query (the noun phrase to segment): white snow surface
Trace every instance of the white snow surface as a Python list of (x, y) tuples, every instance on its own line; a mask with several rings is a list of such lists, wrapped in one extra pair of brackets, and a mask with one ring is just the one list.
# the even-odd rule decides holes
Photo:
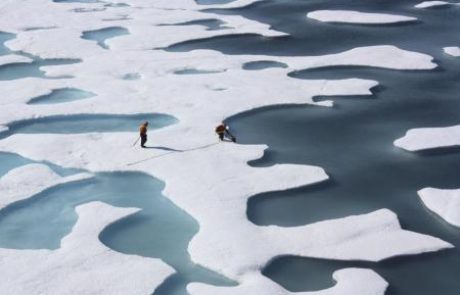
[[(209, 142), (204, 145), (197, 142), (192, 146), (169, 135), (167, 128), (152, 132), (156, 142), (168, 147), (184, 151), (175, 153), (171, 152), (143, 150), (135, 154), (130, 144), (119, 146), (117, 150), (109, 148), (120, 142), (129, 142), (133, 139), (130, 133), (102, 134), (55, 135), (20, 134), (12, 136), (0, 142), (0, 149), (4, 149), (2, 144), (31, 159), (45, 159), (63, 166), (86, 167), (93, 171), (108, 171), (121, 169), (143, 171), (166, 181), (166, 187), (163, 193), (188, 212), (200, 222), (200, 232), (190, 241), (189, 250), (193, 261), (240, 281), (250, 272), (259, 270), (273, 257), (281, 255), (296, 255), (332, 259), (378, 261), (396, 256), (429, 252), (451, 247), (451, 245), (436, 238), (402, 230), (395, 214), (384, 209), (367, 214), (320, 222), (303, 226), (287, 228), (275, 226), (256, 226), (247, 219), (246, 206), (248, 198), (258, 193), (292, 188), (327, 180), (328, 176), (320, 167), (286, 164), (262, 168), (249, 167), (246, 162), (263, 156), (264, 146), (243, 146), (226, 143)], [(40, 147), (31, 148), (27, 142), (41, 141)], [(102, 156), (112, 160), (103, 162), (98, 161)]]
[(41, 164), (28, 164), (12, 170), (3, 176), (0, 180), (0, 210), (8, 205), (17, 201), (26, 199), (51, 187), (61, 184), (82, 180), (91, 177), (91, 174), (86, 173), (82, 173), (66, 177), (62, 177), (58, 175), (45, 165)]
[(31, 63), (33, 60), (30, 58), (24, 56), (13, 54), (10, 54), (6, 55), (0, 56), (0, 66), (6, 65), (9, 64), (29, 63)]
[[(247, 220), (246, 207), (249, 197), (263, 192), (289, 189), (328, 180), (328, 176), (321, 167), (287, 164), (256, 168), (249, 166), (247, 162), (262, 157), (266, 146), (217, 143), (213, 128), (227, 117), (263, 106), (314, 103), (312, 97), (320, 95), (369, 95), (378, 82), (364, 79), (318, 80), (302, 80), (286, 76), (291, 71), (333, 66), (354, 65), (403, 70), (432, 69), (437, 66), (431, 56), (386, 45), (357, 48), (340, 53), (321, 56), (300, 57), (253, 55), (227, 55), (211, 50), (196, 50), (188, 52), (169, 52), (158, 49), (178, 42), (224, 35), (251, 33), (270, 38), (287, 34), (271, 30), (267, 25), (237, 16), (219, 15), (199, 10), (205, 8), (242, 7), (258, 0), (241, 0), (222, 5), (197, 5), (194, 0), (171, 1), (131, 0), (128, 7), (106, 8), (103, 3), (55, 3), (50, 0), (5, 0), (0, 3), (0, 31), (15, 33), (16, 37), (5, 44), (11, 49), (23, 51), (44, 58), (79, 58), (81, 63), (42, 67), (48, 77), (73, 76), (65, 79), (24, 78), (11, 81), (0, 81), (0, 91), (6, 94), (1, 101), (0, 126), (8, 126), (13, 122), (56, 115), (87, 114), (136, 114), (149, 112), (171, 114), (179, 120), (177, 124), (149, 132), (149, 145), (182, 150), (178, 152), (131, 147), (138, 134), (125, 132), (76, 134), (16, 134), (0, 140), (0, 151), (13, 152), (37, 161), (47, 161), (61, 166), (79, 168), (92, 172), (109, 171), (143, 171), (166, 182), (164, 194), (198, 221), (201, 229), (188, 246), (193, 261), (226, 275), (240, 283), (238, 287), (218, 289), (224, 292), (266, 292), (256, 286), (265, 286), (275, 294), (286, 294), (275, 283), (261, 279), (260, 269), (276, 256), (289, 254), (323, 258), (377, 261), (396, 256), (429, 252), (451, 247), (451, 245), (436, 238), (401, 229), (396, 215), (385, 209), (369, 213), (290, 228), (257, 226)], [(108, 294), (149, 294), (173, 271), (159, 260), (117, 253), (103, 246), (96, 237), (107, 224), (133, 213), (136, 209), (117, 209), (101, 203), (92, 203), (78, 207), (79, 221), (57, 251), (0, 249), (0, 280), (5, 283), (9, 294), (64, 294), (73, 293), (92, 294), (104, 291)], [(373, 271), (345, 269), (333, 274), (338, 284), (323, 294), (341, 294), (355, 285), (356, 294), (381, 294), (386, 285)], [(26, 105), (30, 99), (60, 88), (76, 88), (98, 94), (93, 98), (54, 105)], [(125, 27), (131, 34), (107, 39), (108, 50), (80, 37), (83, 32), (111, 27)], [(246, 71), (241, 68), (246, 63), (261, 60), (284, 62), (288, 68), (271, 68), (260, 71)], [(212, 18), (223, 21), (225, 29), (210, 31), (201, 25), (186, 26), (174, 24)], [(50, 184), (43, 179), (27, 191), (10, 192), (14, 200), (28, 196)], [(191, 69), (216, 72), (211, 74), (177, 75), (176, 71)], [(138, 74), (139, 80), (123, 80), (125, 74)], [(192, 291), (208, 287), (195, 284), (190, 287)], [(30, 166), (23, 171), (36, 175), (34, 171)], [(16, 176), (6, 180), (4, 185), (20, 177)]]
[(333, 272), (333, 277), (337, 284), (330, 288), (324, 290), (307, 292), (289, 292), (264, 276), (255, 274), (246, 280), (245, 283), (235, 287), (220, 287), (208, 285), (200, 283), (193, 283), (188, 285), (187, 289), (191, 295), (237, 295), (260, 294), (262, 289), (265, 294), (288, 295), (292, 294), (303, 295), (348, 295), (352, 294), (367, 295), (383, 295), (388, 285), (381, 277), (371, 270), (355, 268), (347, 268)]
[(378, 13), (372, 13), (356, 11), (348, 10), (318, 10), (307, 13), (307, 17), (313, 19), (323, 22), (345, 23), (364, 24), (392, 24), (397, 23), (412, 22), (417, 20), (417, 18), (413, 17), (398, 15)]
[(425, 188), (417, 192), (419, 196), (427, 208), (434, 212), (446, 221), (451, 224), (455, 226), (460, 227), (460, 189), (443, 189), (429, 188)]
[(420, 3), (414, 6), (417, 8), (426, 8), (437, 7), (449, 5), (451, 4), (450, 2), (442, 1), (425, 1)]
[(79, 218), (71, 233), (61, 241), (61, 247), (57, 250), (26, 250), (0, 249), (0, 274), (2, 285), (2, 293), (7, 294), (109, 294), (130, 295), (149, 294), (169, 276), (174, 272), (172, 268), (157, 259), (121, 254), (108, 248), (99, 241), (98, 236), (104, 228), (115, 221), (139, 211), (135, 208), (116, 208), (101, 202), (93, 202), (76, 207)]
[(457, 125), (448, 127), (422, 128), (411, 129), (406, 132), (405, 136), (394, 141), (394, 145), (409, 151), (418, 151), (422, 150), (439, 148), (454, 147), (460, 145), (460, 125)]
[(444, 47), (443, 49), (445, 53), (455, 57), (460, 57), (460, 47)]

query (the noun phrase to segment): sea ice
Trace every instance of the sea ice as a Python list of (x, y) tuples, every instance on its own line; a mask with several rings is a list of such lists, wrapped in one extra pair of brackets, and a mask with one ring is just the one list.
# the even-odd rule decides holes
[[(326, 221), (304, 226), (289, 228), (273, 226), (266, 227), (256, 226), (246, 218), (246, 205), (249, 197), (265, 191), (282, 190), (323, 181), (329, 178), (321, 168), (301, 165), (278, 165), (262, 168), (249, 167), (245, 162), (262, 157), (264, 146), (242, 146), (223, 143), (195, 143), (194, 147), (169, 136), (164, 129), (153, 132), (156, 141), (179, 152), (166, 152), (160, 149), (151, 152), (133, 153), (131, 145), (121, 146), (117, 142), (129, 142), (130, 134), (117, 133), (113, 134), (103, 133), (96, 137), (90, 134), (66, 135), (14, 135), (0, 142), (12, 149), (33, 159), (46, 159), (63, 166), (86, 167), (92, 171), (108, 171), (124, 169), (140, 170), (166, 180), (165, 194), (200, 222), (200, 230), (190, 243), (189, 248), (192, 259), (197, 263), (222, 273), (233, 279), (243, 280), (249, 270), (259, 270), (273, 257), (281, 255), (296, 255), (332, 259), (377, 261), (396, 256), (429, 252), (451, 247), (451, 245), (436, 238), (407, 231), (401, 229), (395, 214), (388, 210), (382, 210), (367, 214)], [(24, 143), (34, 141), (39, 137), (41, 142), (40, 148), (32, 148)], [(98, 161), (103, 156), (111, 161)], [(117, 145), (118, 149), (111, 149), (112, 145)], [(216, 164), (220, 167), (216, 174)]]
[[(104, 50), (97, 45), (97, 44), (80, 38), (82, 34), (80, 30), (73, 28), (54, 28), (54, 29), (34, 31), (24, 31), (17, 34), (15, 39), (9, 40), (5, 44), (11, 51), (27, 51), (33, 54), (38, 53), (41, 58), (78, 58), (85, 55), (96, 54), (100, 50)], [(34, 51), (28, 51), (27, 48), (34, 48)], [(47, 51), (51, 51), (53, 54), (46, 54)], [(65, 40), (73, 40), (70, 42), (65, 42)]]
[(425, 188), (417, 192), (425, 206), (437, 214), (449, 223), (455, 226), (460, 227), (460, 189), (443, 189), (429, 188)]
[(368, 13), (356, 11), (346, 10), (319, 10), (317, 11), (309, 12), (306, 17), (324, 22), (344, 23), (365, 24), (389, 24), (411, 22), (418, 20), (414, 17), (397, 15), (377, 13)]
[(121, 254), (108, 248), (99, 241), (98, 236), (104, 228), (115, 221), (139, 211), (135, 208), (116, 208), (100, 202), (93, 202), (76, 207), (79, 218), (71, 233), (61, 241), (61, 248), (53, 251), (47, 250), (26, 250), (0, 249), (0, 274), (2, 285), (2, 291), (6, 294), (113, 294), (126, 295), (151, 294), (155, 288), (174, 272), (169, 266), (157, 259)]
[(417, 8), (427, 8), (436, 7), (445, 6), (451, 4), (450, 2), (442, 1), (425, 1), (420, 3), (414, 6)]
[(406, 132), (405, 136), (394, 141), (394, 145), (409, 151), (418, 151), (422, 150), (438, 148), (451, 147), (460, 145), (460, 125), (457, 125), (448, 127), (428, 128), (421, 128), (411, 129)]
[(36, 194), (49, 188), (60, 184), (82, 180), (91, 177), (91, 174), (86, 173), (82, 173), (66, 177), (62, 177), (58, 175), (45, 165), (41, 164), (30, 164), (11, 170), (0, 179), (0, 210), (12, 203), (17, 201), (26, 199)]
[[(349, 260), (356, 259), (377, 261), (395, 256), (428, 252), (447, 248), (451, 245), (438, 239), (401, 229), (395, 213), (385, 210), (292, 228), (256, 226), (248, 220), (246, 214), (247, 200), (253, 195), (269, 191), (290, 189), (327, 180), (328, 176), (322, 168), (304, 165), (277, 165), (269, 167), (250, 167), (247, 162), (262, 157), (265, 146), (246, 146), (228, 143), (218, 143), (213, 131), (216, 124), (233, 115), (265, 106), (314, 103), (312, 98), (319, 95), (369, 95), (378, 82), (363, 79), (321, 80), (302, 80), (289, 77), (289, 73), (296, 70), (336, 66), (363, 66), (402, 70), (432, 69), (437, 66), (431, 56), (386, 45), (363, 47), (328, 55), (303, 57), (252, 55), (227, 55), (211, 50), (196, 50), (188, 52), (170, 52), (157, 49), (180, 42), (219, 36), (251, 33), (266, 37), (286, 36), (286, 33), (273, 30), (267, 25), (239, 16), (223, 15), (200, 11), (204, 8), (227, 8), (248, 5), (258, 0), (242, 0), (222, 5), (199, 5), (195, 1), (139, 0), (130, 2), (130, 7), (105, 7), (105, 3), (84, 3), (87, 13), (76, 13), (75, 9), (82, 9), (82, 3), (55, 3), (48, 0), (37, 0), (18, 4), (17, 0), (4, 0), (1, 4), (0, 30), (15, 33), (17, 38), (7, 42), (8, 48), (46, 58), (79, 58), (79, 63), (40, 67), (47, 77), (74, 77), (70, 79), (46, 79), (32, 77), (0, 82), (0, 92), (9, 94), (1, 100), (0, 126), (9, 126), (13, 122), (65, 116), (86, 114), (139, 115), (148, 112), (170, 114), (179, 120), (176, 124), (150, 132), (149, 150), (132, 147), (138, 132), (98, 132), (78, 134), (50, 134), (45, 128), (43, 134), (14, 134), (0, 141), (0, 150), (14, 152), (37, 161), (47, 161), (66, 167), (82, 168), (87, 171), (142, 171), (163, 180), (166, 184), (164, 194), (198, 221), (201, 229), (188, 246), (193, 261), (239, 280), (241, 286), (234, 289), (221, 288), (223, 294), (244, 293), (264, 286), (280, 294), (286, 292), (260, 275), (260, 269), (276, 256), (286, 254)], [(173, 270), (158, 260), (117, 253), (103, 246), (98, 239), (99, 232), (107, 225), (136, 211), (132, 209), (117, 209), (101, 203), (92, 203), (78, 207), (79, 219), (71, 234), (63, 239), (61, 248), (54, 251), (0, 249), (0, 274), (4, 292), (11, 294), (26, 293), (72, 294), (105, 292), (109, 294), (150, 294)], [(361, 294), (382, 294), (387, 284), (372, 271), (347, 270), (334, 273), (339, 284), (323, 294), (331, 294), (337, 291)], [(28, 105), (30, 99), (63, 88), (84, 89), (97, 95), (88, 99), (52, 105)], [(105, 50), (90, 41), (81, 38), (83, 32), (103, 29), (108, 27), (126, 27), (131, 34), (111, 39), (109, 49)], [(210, 31), (202, 26), (164, 26), (211, 18), (221, 20), (228, 29)], [(261, 60), (287, 64), (286, 68), (271, 68), (260, 71), (243, 70), (244, 64)], [(217, 72), (213, 74), (177, 75), (179, 69), (191, 69)], [(206, 291), (208, 287), (196, 284), (190, 287), (191, 292)], [(54, 27), (49, 30), (26, 31), (31, 27)], [(143, 79), (123, 80), (127, 73)]]
[(27, 104), (49, 104), (66, 103), (72, 101), (89, 98), (95, 96), (95, 94), (90, 92), (85, 91), (80, 89), (70, 88), (61, 88), (57, 89), (54, 89), (50, 92), (44, 95), (41, 95), (33, 98), (28, 101)]
[(27, 63), (31, 63), (33, 61), (31, 58), (24, 56), (14, 54), (10, 54), (8, 55), (4, 55), (0, 56), (0, 66), (3, 66), (9, 64)]
[(331, 288), (319, 291), (301, 292), (289, 292), (264, 276), (255, 273), (251, 276), (243, 283), (236, 287), (219, 287), (198, 283), (193, 283), (188, 285), (187, 289), (191, 295), (246, 295), (265, 294), (288, 295), (348, 295), (352, 294), (367, 295), (383, 295), (387, 289), (388, 283), (372, 270), (355, 268), (348, 268), (339, 270), (333, 273), (333, 277), (337, 284)]
[(459, 57), (460, 55), (460, 47), (444, 47), (443, 49), (445, 53), (455, 57)]

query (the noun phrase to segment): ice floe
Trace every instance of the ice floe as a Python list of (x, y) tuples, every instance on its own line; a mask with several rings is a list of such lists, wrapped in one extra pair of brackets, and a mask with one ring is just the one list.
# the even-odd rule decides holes
[(425, 188), (417, 192), (425, 206), (437, 214), (449, 223), (455, 226), (460, 227), (460, 189), (443, 189), (429, 188)]
[(445, 53), (455, 57), (459, 57), (460, 55), (460, 47), (444, 47), (443, 49)]
[(28, 63), (31, 63), (33, 60), (31, 58), (24, 56), (13, 54), (8, 54), (10, 55), (6, 55), (0, 56), (0, 66), (6, 65), (9, 64)]
[(208, 295), (206, 294), (225, 295), (271, 294), (284, 295), (294, 294), (301, 295), (347, 295), (351, 294), (368, 295), (384, 295), (388, 285), (381, 277), (371, 270), (355, 268), (348, 268), (339, 270), (333, 273), (333, 279), (337, 282), (335, 286), (325, 290), (305, 292), (291, 292), (286, 290), (267, 278), (261, 275), (254, 274), (242, 284), (236, 287), (219, 287), (198, 283), (189, 284), (187, 288), (191, 295)]
[(371, 13), (348, 10), (319, 10), (317, 11), (309, 12), (306, 17), (324, 22), (344, 23), (365, 24), (391, 24), (398, 23), (413, 22), (417, 20), (417, 18), (413, 17), (399, 15), (376, 13)]
[[(42, 58), (78, 58), (85, 55), (90, 55), (97, 54), (99, 50), (104, 50), (94, 43), (80, 38), (82, 34), (80, 30), (73, 28), (55, 28), (55, 29), (35, 31), (25, 31), (17, 34), (16, 38), (8, 41), (4, 44), (11, 50), (16, 51), (26, 51), (30, 53), (39, 55)], [(33, 47), (33, 51), (27, 49)], [(45, 53), (50, 50), (50, 53)]]
[[(255, 55), (227, 56), (219, 52), (207, 50), (198, 50), (184, 53), (156, 52), (108, 52), (101, 55), (83, 57), (83, 62), (71, 64), (41, 67), (47, 76), (55, 77), (72, 75), (74, 79), (48, 80), (30, 78), (18, 80), (14, 83), (0, 82), (0, 90), (9, 94), (1, 103), (5, 111), (0, 118), (0, 124), (28, 118), (81, 113), (142, 113), (146, 109), (151, 108), (150, 97), (155, 94), (155, 109), (168, 114), (174, 105), (174, 112), (180, 121), (184, 121), (186, 117), (194, 116), (195, 112), (191, 108), (199, 108), (207, 103), (211, 106), (215, 100), (226, 101), (227, 110), (219, 110), (207, 119), (211, 124), (233, 114), (266, 105), (289, 103), (311, 103), (314, 95), (362, 95), (371, 94), (369, 89), (378, 85), (375, 81), (359, 79), (329, 80), (301, 80), (287, 77), (288, 73), (295, 70), (346, 65), (357, 66), (366, 66), (405, 70), (432, 69), (437, 66), (429, 55), (403, 50), (393, 46), (372, 46), (354, 49), (331, 55), (308, 57), (278, 57)], [(31, 106), (25, 105), (31, 98), (49, 93), (55, 88), (79, 88), (97, 94), (97, 97), (54, 106)], [(242, 69), (244, 64), (259, 60), (281, 62), (289, 66), (285, 68), (271, 68), (255, 73)], [(219, 72), (205, 77), (201, 75), (173, 75), (182, 69), (196, 69), (202, 71)], [(139, 74), (143, 80), (131, 80), (129, 86), (121, 81), (129, 73)], [(227, 89), (224, 93), (210, 93), (210, 85), (220, 85)], [(188, 89), (177, 98), (179, 88)], [(251, 79), (252, 83), (240, 83)], [(276, 81), (276, 83), (266, 83), (266, 81)], [(127, 105), (127, 101), (136, 102)], [(22, 112), (16, 112), (19, 107)]]
[(394, 141), (394, 145), (409, 151), (417, 151), (429, 149), (439, 148), (452, 147), (460, 145), (460, 125), (457, 125), (448, 127), (426, 128), (421, 128), (411, 129), (406, 132), (405, 136)]
[(451, 4), (450, 2), (442, 1), (425, 1), (420, 3), (414, 6), (417, 8), (426, 8), (437, 7), (449, 5)]
[[(118, 142), (128, 142), (132, 139), (129, 134), (69, 135), (14, 135), (3, 141), (10, 148), (33, 159), (47, 159), (62, 166), (85, 167), (93, 171), (125, 169), (142, 170), (166, 181), (165, 194), (199, 221), (200, 230), (190, 243), (189, 248), (192, 259), (197, 263), (220, 272), (234, 279), (243, 279), (249, 270), (260, 270), (272, 257), (285, 254), (334, 259), (377, 261), (395, 256), (421, 253), (452, 247), (447, 243), (435, 238), (400, 229), (396, 214), (386, 209), (367, 214), (291, 228), (285, 228), (274, 226), (262, 227), (252, 224), (246, 217), (246, 202), (252, 195), (266, 191), (281, 190), (326, 180), (328, 177), (321, 168), (301, 165), (279, 165), (263, 168), (249, 167), (245, 162), (262, 157), (264, 146), (237, 146), (225, 143), (204, 145), (197, 143), (191, 147), (184, 142), (180, 142), (158, 130), (154, 136), (158, 142), (179, 152), (166, 152), (160, 149), (154, 152), (132, 153), (132, 146), (118, 146), (118, 150), (108, 148)], [(41, 138), (41, 148), (32, 148), (23, 143)], [(112, 161), (96, 161), (102, 157), (107, 157)], [(220, 168), (216, 174), (216, 164)], [(384, 243), (387, 247), (378, 247)]]
[(10, 171), (0, 179), (0, 210), (12, 203), (26, 199), (46, 189), (60, 184), (82, 180), (91, 177), (91, 174), (86, 173), (82, 173), (66, 177), (62, 177), (58, 175), (45, 165), (41, 164), (29, 164), (12, 170)]
[[(402, 70), (430, 70), (437, 66), (431, 56), (387, 45), (363, 47), (328, 55), (304, 57), (253, 55), (227, 55), (211, 50), (196, 50), (188, 52), (170, 52), (158, 49), (180, 42), (226, 35), (251, 34), (267, 37), (286, 36), (284, 32), (275, 31), (267, 25), (239, 16), (219, 15), (200, 9), (242, 7), (259, 1), (243, 0), (220, 5), (199, 5), (194, 1), (138, 0), (125, 7), (108, 7), (103, 3), (59, 3), (46, 0), (29, 1), (27, 5), (17, 4), (17, 0), (4, 0), (1, 5), (0, 30), (15, 33), (17, 38), (5, 43), (11, 50), (22, 51), (43, 58), (79, 58), (79, 63), (42, 66), (45, 77), (73, 77), (61, 79), (44, 79), (40, 77), (20, 77), (12, 82), (0, 81), (0, 91), (7, 94), (1, 101), (0, 125), (10, 127), (12, 122), (38, 122), (44, 118), (67, 117), (89, 114), (135, 115), (149, 112), (169, 114), (178, 119), (177, 123), (164, 128), (150, 131), (149, 150), (132, 147), (138, 132), (94, 132), (78, 134), (52, 134), (50, 130), (41, 134), (13, 134), (0, 141), (0, 150), (14, 152), (37, 161), (44, 161), (93, 172), (108, 171), (143, 171), (166, 182), (164, 194), (198, 221), (201, 229), (188, 246), (192, 260), (239, 281), (241, 287), (217, 289), (224, 294), (247, 294), (256, 288), (265, 288), (279, 294), (286, 293), (279, 286), (261, 276), (260, 269), (276, 256), (289, 254), (331, 259), (378, 261), (396, 256), (435, 251), (452, 246), (438, 239), (401, 229), (395, 213), (385, 210), (292, 228), (256, 226), (246, 218), (246, 204), (249, 197), (262, 192), (289, 189), (328, 180), (323, 168), (304, 165), (277, 165), (269, 167), (250, 167), (247, 162), (262, 157), (266, 146), (245, 146), (218, 142), (213, 131), (216, 124), (232, 115), (265, 106), (314, 103), (312, 97), (320, 95), (369, 95), (378, 82), (363, 79), (323, 80), (302, 80), (289, 77), (290, 72), (304, 69), (339, 66), (363, 66)], [(150, 294), (173, 270), (157, 260), (116, 253), (99, 243), (98, 235), (105, 226), (136, 211), (132, 209), (117, 209), (98, 202), (78, 207), (79, 219), (71, 234), (63, 239), (61, 248), (54, 251), (0, 249), (2, 286), (6, 293), (49, 293), (53, 294), (96, 293), (101, 290), (109, 294)], [(319, 294), (382, 294), (387, 284), (371, 270), (345, 270), (335, 272), (336, 286)], [(83, 89), (97, 95), (91, 98), (53, 105), (28, 105), (30, 99), (63, 88)], [(97, 46), (96, 42), (83, 39), (83, 32), (102, 30), (111, 27), (125, 27), (129, 34), (106, 40), (107, 50)], [(10, 192), (17, 200), (49, 186), (47, 171), (22, 192)], [(177, 26), (173, 24), (216, 18), (225, 25), (226, 30), (208, 30), (202, 25)], [(243, 69), (245, 64), (262, 60), (287, 65), (255, 72)], [(217, 292), (214, 287), (195, 284), (190, 287), (191, 292)], [(31, 177), (45, 168), (21, 167)], [(49, 30), (26, 30), (32, 27), (50, 27)], [(13, 180), (17, 178), (21, 170), (12, 170)], [(195, 75), (179, 75), (185, 68)], [(0, 181), (12, 182), (10, 175)], [(42, 15), (36, 11), (54, 11)]]
[(53, 251), (47, 250), (26, 250), (0, 249), (0, 273), (2, 285), (2, 291), (6, 294), (118, 294), (122, 295), (131, 294), (150, 294), (169, 276), (174, 272), (169, 266), (157, 259), (121, 254), (106, 247), (99, 241), (98, 236), (104, 228), (115, 221), (139, 211), (135, 208), (116, 208), (100, 202), (93, 202), (76, 207), (79, 218), (71, 233), (61, 241), (61, 248)]
[[(264, 36), (283, 36), (287, 34), (273, 30), (267, 25), (238, 16), (204, 13), (199, 11), (202, 7), (192, 0), (188, 1), (181, 1), (177, 3), (160, 1), (155, 3), (138, 1), (136, 6), (120, 8), (130, 17), (128, 24), (125, 18), (107, 23), (102, 20), (119, 17), (120, 12), (112, 10), (95, 11), (91, 13), (79, 14), (77, 18), (70, 8), (76, 8), (81, 5), (77, 3), (54, 3), (48, 0), (38, 0), (21, 6), (9, 1), (3, 4), (2, 9), (4, 16), (0, 21), (0, 28), (5, 31), (16, 33), (16, 39), (6, 43), (8, 47), (17, 51), (21, 50), (45, 58), (68, 56), (73, 57), (98, 54), (97, 50), (93, 48), (97, 44), (87, 40), (77, 38), (85, 31), (103, 30), (114, 26), (125, 27), (131, 34), (109, 40), (108, 44), (112, 50), (142, 49), (146, 50), (154, 48), (165, 47), (182, 41), (206, 38), (230, 34), (260, 34)], [(227, 26), (227, 30), (207, 30), (201, 26), (162, 26), (162, 25), (207, 19), (214, 15)], [(221, 7), (236, 7), (247, 5), (258, 1), (235, 1), (226, 5), (206, 5), (206, 8)], [(34, 12), (42, 9), (53, 12), (52, 17), (45, 15), (30, 17)], [(45, 26), (55, 28), (50, 30), (26, 31), (27, 27), (43, 27)], [(104, 5), (103, 3), (85, 3), (86, 6), (96, 8)], [(23, 15), (27, 16), (27, 22), (17, 22)]]

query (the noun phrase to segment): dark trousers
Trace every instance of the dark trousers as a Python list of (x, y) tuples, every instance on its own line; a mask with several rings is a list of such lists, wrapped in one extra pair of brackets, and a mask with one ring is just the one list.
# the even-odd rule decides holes
[(140, 135), (141, 139), (141, 147), (145, 147), (145, 143), (147, 142), (147, 136), (145, 133), (144, 135), (142, 134)]
[(222, 142), (224, 139), (224, 132), (220, 133), (218, 133), (219, 138)]

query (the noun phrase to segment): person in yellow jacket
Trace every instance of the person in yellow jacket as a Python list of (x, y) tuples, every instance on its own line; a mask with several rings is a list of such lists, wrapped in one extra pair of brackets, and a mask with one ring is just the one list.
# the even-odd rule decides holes
[(145, 148), (145, 144), (147, 141), (147, 128), (149, 123), (146, 120), (140, 127), (139, 132), (140, 130), (141, 146), (143, 148)]
[(229, 132), (228, 127), (225, 123), (222, 123), (216, 127), (215, 130), (215, 131), (219, 137), (220, 140), (223, 141), (225, 137), (225, 135), (228, 135), (230, 138), (232, 142), (236, 142), (236, 138)]

